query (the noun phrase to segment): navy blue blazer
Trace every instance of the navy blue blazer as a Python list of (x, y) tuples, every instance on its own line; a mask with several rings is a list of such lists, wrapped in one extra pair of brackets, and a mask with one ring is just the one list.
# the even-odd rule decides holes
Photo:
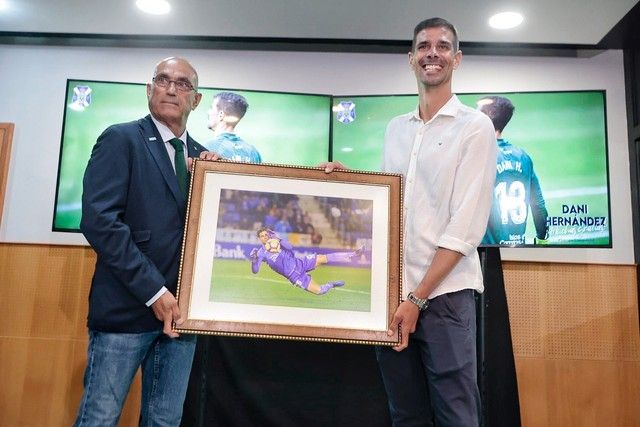
[[(165, 285), (175, 296), (186, 209), (186, 198), (180, 191), (175, 173), (164, 143), (150, 115), (140, 120), (111, 126), (101, 134), (94, 147), (84, 175), (83, 185), (81, 231), (98, 255), (89, 298), (88, 327), (93, 330), (112, 332), (141, 332), (162, 329), (162, 324), (155, 317), (151, 308), (144, 305)], [(197, 157), (205, 148), (188, 137), (188, 157)]]

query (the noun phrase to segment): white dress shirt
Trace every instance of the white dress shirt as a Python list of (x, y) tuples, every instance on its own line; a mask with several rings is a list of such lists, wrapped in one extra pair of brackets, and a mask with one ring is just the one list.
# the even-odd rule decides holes
[[(170, 129), (166, 125), (161, 122), (157, 120), (151, 115), (152, 120), (156, 126), (168, 152), (169, 158), (173, 167), (175, 173), (175, 148), (171, 145), (170, 140), (176, 137)], [(182, 141), (183, 145), (183, 150), (185, 158), (185, 163), (186, 165), (188, 155), (188, 151), (186, 143), (187, 139), (187, 131), (185, 130), (182, 135), (177, 138)]]
[[(157, 120), (151, 115), (152, 120), (156, 126), (167, 150), (168, 155), (175, 172), (175, 149), (169, 141), (175, 137), (171, 130), (164, 124)], [(162, 296), (168, 289), (164, 285), (155, 295), (146, 302), (146, 306), (150, 306)], [(183, 149), (185, 156), (185, 164), (188, 156), (186, 142), (187, 134), (186, 130), (179, 138), (183, 144)]]
[(482, 113), (464, 105), (453, 95), (431, 120), (425, 123), (419, 116), (418, 110), (393, 118), (386, 128), (382, 170), (404, 175), (404, 242), (403, 254), (404, 258), (403, 281), (404, 296), (418, 287), (432, 261), (438, 246), (462, 253), (463, 257), (449, 274), (430, 294), (428, 298), (469, 288), (482, 292), (484, 289), (479, 259), (476, 249), (485, 232), (492, 201), (497, 152), (495, 133), (492, 122)]

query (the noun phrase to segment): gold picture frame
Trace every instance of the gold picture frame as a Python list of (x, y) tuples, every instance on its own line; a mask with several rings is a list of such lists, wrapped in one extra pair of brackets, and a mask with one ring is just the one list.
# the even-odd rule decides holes
[[(325, 173), (323, 169), (277, 165), (195, 160), (193, 164), (177, 296), (184, 323), (173, 328), (178, 332), (186, 333), (385, 345), (399, 344), (399, 332), (387, 336), (388, 325), (400, 302), (401, 288), (401, 235), (402, 179), (401, 175), (344, 170)], [(256, 233), (263, 227), (263, 239), (277, 237), (263, 244)]]

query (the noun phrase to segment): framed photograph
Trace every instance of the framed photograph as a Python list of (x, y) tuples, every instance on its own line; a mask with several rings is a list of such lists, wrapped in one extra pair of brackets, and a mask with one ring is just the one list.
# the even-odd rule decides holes
[(178, 288), (178, 304), (186, 320), (175, 331), (186, 333), (386, 345), (399, 344), (399, 334), (386, 335), (391, 317), (400, 303), (401, 287), (401, 237), (402, 177), (398, 175), (348, 170), (338, 170), (328, 174), (320, 168), (194, 160)]

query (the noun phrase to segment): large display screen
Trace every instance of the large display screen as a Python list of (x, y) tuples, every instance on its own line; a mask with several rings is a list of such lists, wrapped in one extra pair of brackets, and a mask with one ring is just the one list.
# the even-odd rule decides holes
[[(515, 108), (513, 116), (503, 131), (499, 161), (496, 165), (497, 176), (491, 220), (496, 232), (483, 238), (483, 246), (520, 247), (611, 247), (610, 210), (608, 176), (605, 91), (574, 91), (570, 92), (547, 92), (483, 94), (458, 94), (461, 102), (474, 108), (478, 108), (478, 101), (490, 95), (495, 95), (509, 99)], [(385, 129), (390, 118), (416, 109), (418, 99), (416, 95), (392, 95), (388, 96), (348, 96), (334, 97), (332, 111), (332, 159), (341, 161), (351, 168), (367, 170), (379, 170)], [(529, 180), (535, 172), (540, 190), (538, 194), (530, 180), (524, 183), (517, 176), (505, 177), (509, 170), (517, 171), (524, 168)], [(517, 154), (519, 159), (508, 157)]]
[[(230, 91), (245, 97), (249, 106), (245, 115), (237, 124), (235, 131), (240, 137), (254, 146), (259, 152), (263, 162), (309, 166), (313, 166), (328, 159), (329, 146), (331, 96), (322, 95), (210, 88), (198, 88), (203, 95), (199, 107), (189, 116), (188, 133), (197, 141), (204, 145), (214, 138), (214, 134), (208, 127), (208, 112), (215, 94), (222, 91)], [(148, 111), (145, 84), (75, 80), (68, 80), (66, 94), (53, 224), (54, 231), (78, 231), (81, 213), (82, 178), (93, 146), (98, 136), (110, 125), (138, 119), (147, 115)]]

